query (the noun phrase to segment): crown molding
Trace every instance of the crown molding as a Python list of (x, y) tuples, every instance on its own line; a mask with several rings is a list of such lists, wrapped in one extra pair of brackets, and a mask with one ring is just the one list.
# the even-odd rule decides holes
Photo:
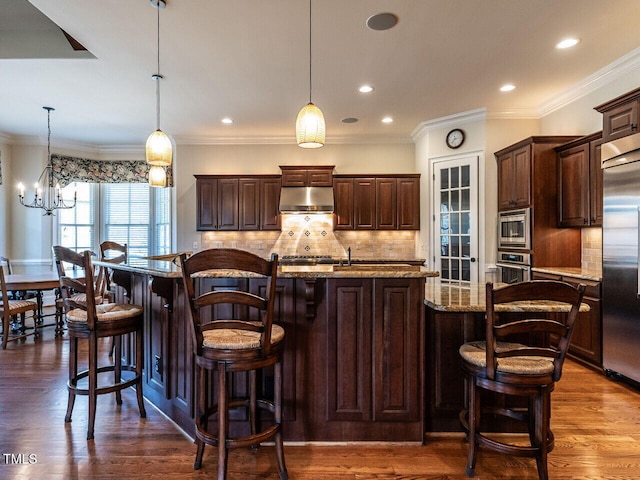
[(487, 111), (485, 107), (481, 108), (454, 114), (427, 121), (420, 122), (416, 128), (411, 133), (411, 137), (414, 143), (418, 141), (423, 136), (429, 132), (438, 129), (461, 125), (473, 122), (484, 121), (487, 116)]
[(606, 85), (631, 73), (640, 68), (640, 47), (635, 49), (562, 92), (552, 97), (540, 105), (538, 109), (538, 118), (543, 117), (589, 94)]

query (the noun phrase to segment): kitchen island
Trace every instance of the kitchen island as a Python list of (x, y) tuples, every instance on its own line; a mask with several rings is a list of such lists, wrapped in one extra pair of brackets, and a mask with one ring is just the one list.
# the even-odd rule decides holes
[[(422, 267), (411, 265), (358, 264), (352, 265), (281, 266), (277, 283), (276, 319), (286, 330), (285, 351), (283, 357), (284, 381), (283, 434), (286, 441), (399, 441), (422, 442), (424, 437), (424, 338), (424, 301), (425, 279), (438, 274)], [(193, 437), (194, 426), (194, 369), (188, 310), (178, 267), (170, 262), (131, 259), (128, 264), (116, 265), (94, 262), (112, 268), (120, 299), (145, 306), (145, 397)], [(245, 287), (256, 292), (265, 287), (265, 278), (232, 271), (209, 271), (198, 276), (197, 285), (200, 290)], [(245, 394), (247, 382), (243, 375), (235, 375), (231, 384), (238, 395)], [(272, 388), (273, 377), (268, 373), (260, 379), (260, 388), (267, 392)], [(242, 428), (240, 421), (246, 412), (238, 411), (232, 414), (232, 428)], [(125, 338), (125, 362), (132, 361), (132, 347)]]
[[(459, 419), (459, 413), (466, 405), (465, 381), (460, 364), (458, 349), (465, 342), (485, 339), (486, 285), (477, 283), (463, 286), (443, 283), (436, 280), (427, 282), (425, 290), (426, 320), (426, 368), (428, 372), (426, 390), (426, 432), (463, 431)], [(551, 315), (568, 312), (569, 308), (566, 304), (541, 301), (530, 301), (499, 305), (495, 311), (518, 315), (526, 315), (526, 312), (546, 312)], [(589, 312), (589, 305), (582, 303), (580, 312)]]

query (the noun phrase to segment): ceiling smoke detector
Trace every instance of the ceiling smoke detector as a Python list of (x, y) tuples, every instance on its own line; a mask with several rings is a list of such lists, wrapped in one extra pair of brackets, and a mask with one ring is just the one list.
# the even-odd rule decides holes
[(368, 18), (366, 22), (367, 27), (373, 30), (381, 31), (391, 29), (396, 25), (398, 21), (398, 17), (391, 13), (379, 13)]

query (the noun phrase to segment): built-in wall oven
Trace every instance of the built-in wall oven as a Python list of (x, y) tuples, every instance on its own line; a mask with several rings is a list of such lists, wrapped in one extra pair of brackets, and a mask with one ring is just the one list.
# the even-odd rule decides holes
[(528, 253), (498, 251), (498, 260), (496, 264), (498, 268), (498, 280), (499, 282), (511, 284), (531, 280), (531, 255)]
[(531, 247), (531, 241), (530, 208), (514, 210), (499, 212), (498, 231), (498, 239), (499, 249), (520, 249), (529, 250)]

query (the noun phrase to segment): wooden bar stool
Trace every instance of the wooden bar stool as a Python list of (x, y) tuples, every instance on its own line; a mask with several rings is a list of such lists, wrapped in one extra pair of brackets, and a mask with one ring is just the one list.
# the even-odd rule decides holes
[[(548, 480), (547, 455), (554, 447), (554, 437), (550, 428), (551, 394), (557, 381), (561, 378), (563, 364), (586, 286), (582, 284), (576, 288), (566, 283), (554, 281), (530, 281), (494, 288), (492, 283), (486, 284), (486, 341), (466, 342), (459, 350), (463, 369), (468, 377), (469, 409), (461, 413), (462, 424), (468, 429), (469, 452), (466, 473), (468, 477), (474, 477), (478, 445), (506, 454), (536, 458), (539, 480)], [(522, 421), (527, 425), (530, 445), (519, 445), (502, 442), (497, 437), (480, 432), (480, 424), (483, 413), (491, 413)], [(567, 313), (556, 315), (554, 319), (547, 318), (549, 314), (529, 312), (523, 307), (512, 305), (518, 313), (518, 318), (501, 319), (495, 308), (502, 303), (531, 302), (558, 302), (566, 304)], [(509, 396), (528, 398), (528, 407), (521, 409), (493, 406), (481, 407), (481, 394), (483, 390)], [(526, 344), (523, 339), (530, 339)]]
[[(121, 391), (131, 386), (136, 388), (137, 400), (141, 418), (146, 418), (142, 388), (143, 358), (143, 308), (137, 305), (109, 303), (96, 303), (94, 272), (91, 259), (92, 254), (89, 250), (80, 254), (61, 246), (54, 246), (53, 250), (60, 281), (60, 288), (67, 318), (67, 326), (70, 343), (68, 391), (69, 395), (65, 422), (70, 422), (76, 395), (89, 395), (89, 416), (87, 439), (93, 440), (97, 400), (98, 395), (115, 392), (117, 405), (122, 403)], [(107, 365), (98, 366), (98, 338), (119, 336), (124, 334), (135, 334), (135, 366), (122, 365), (120, 341), (116, 342), (115, 363)], [(78, 341), (81, 337), (88, 339), (88, 369), (78, 372)], [(85, 270), (85, 279), (81, 281), (66, 276), (64, 262)], [(98, 386), (98, 375), (105, 372), (114, 372), (113, 384)], [(133, 377), (127, 380), (122, 378), (122, 371), (134, 371)], [(88, 388), (80, 387), (78, 382), (86, 377), (88, 381)]]
[[(197, 368), (196, 381), (197, 410), (196, 415), (196, 438), (197, 450), (194, 469), (201, 469), (205, 444), (218, 447), (218, 480), (226, 479), (228, 448), (255, 446), (274, 437), (279, 474), (282, 480), (288, 479), (281, 434), (282, 406), (282, 378), (281, 355), (283, 350), (285, 333), (282, 327), (273, 323), (278, 257), (274, 253), (269, 261), (248, 252), (234, 249), (211, 249), (199, 252), (187, 259), (185, 253), (180, 256), (183, 279), (193, 321), (192, 338)], [(192, 276), (202, 271), (212, 269), (233, 270), (247, 272), (248, 277), (258, 275), (268, 277), (264, 297), (240, 290), (219, 290), (196, 293)], [(250, 434), (239, 437), (229, 437), (229, 408), (245, 407), (248, 411)], [(249, 372), (249, 397), (229, 400), (228, 381), (227, 375), (234, 372)], [(256, 382), (257, 371), (270, 366), (274, 369), (274, 399), (258, 398)], [(273, 413), (273, 424), (258, 432), (256, 414), (258, 408)], [(217, 371), (217, 404), (210, 406), (207, 401), (209, 397), (208, 380), (211, 371)], [(233, 317), (215, 318), (213, 307), (221, 304), (232, 305)], [(218, 418), (217, 434), (208, 431), (209, 418), (216, 413)], [(203, 320), (210, 312), (212, 320), (207, 322)]]

